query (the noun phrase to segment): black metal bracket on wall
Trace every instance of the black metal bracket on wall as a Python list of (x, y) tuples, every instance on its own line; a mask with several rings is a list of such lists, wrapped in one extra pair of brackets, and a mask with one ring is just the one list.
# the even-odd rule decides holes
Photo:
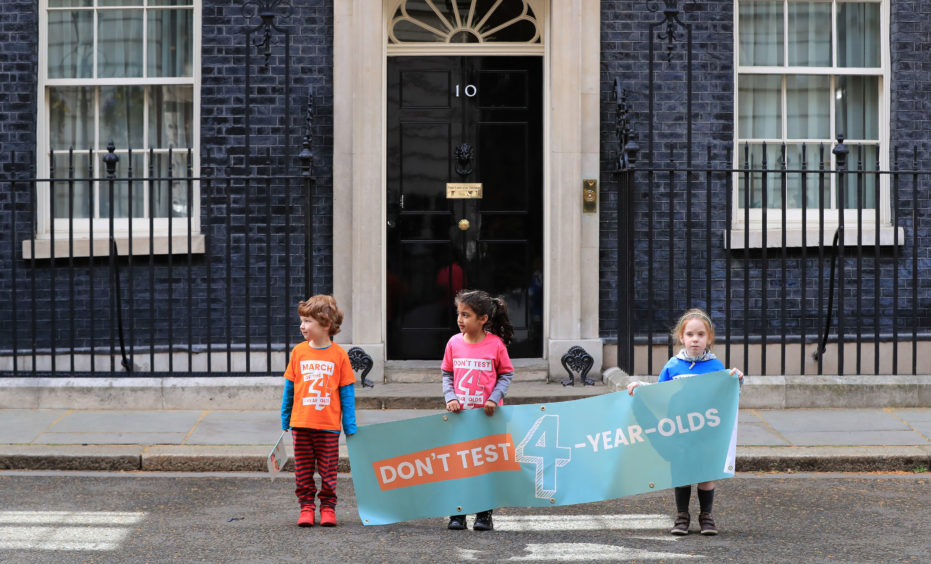
[(264, 68), (268, 69), (272, 51), (272, 31), (282, 32), (286, 31), (275, 24), (276, 10), (280, 9), (283, 17), (288, 17), (293, 9), (292, 0), (247, 0), (242, 7), (243, 14), (248, 20), (258, 14), (262, 22), (249, 32), (260, 32), (259, 36), (250, 42), (251, 46), (259, 48), (264, 56)]
[(353, 371), (362, 371), (360, 378), (360, 383), (363, 388), (373, 388), (375, 384), (367, 380), (366, 377), (373, 367), (374, 363), (372, 357), (365, 352), (361, 347), (353, 347), (347, 352)]
[(561, 358), (561, 364), (568, 374), (568, 378), (561, 382), (563, 386), (567, 386), (574, 385), (575, 378), (574, 373), (578, 372), (583, 385), (593, 385), (596, 383), (586, 376), (593, 366), (594, 360), (592, 356), (581, 346), (572, 346)]

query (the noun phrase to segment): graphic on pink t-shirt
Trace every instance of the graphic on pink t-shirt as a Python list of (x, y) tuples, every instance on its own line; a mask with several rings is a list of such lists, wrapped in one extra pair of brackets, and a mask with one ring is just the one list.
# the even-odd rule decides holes
[(484, 373), (494, 374), (493, 362), (488, 359), (453, 359), (454, 385), (458, 400), (464, 409), (484, 406), (486, 401), (485, 384), (487, 377)]
[(499, 375), (514, 371), (503, 343), (497, 336), (488, 333), (481, 343), (473, 344), (466, 343), (460, 334), (452, 337), (447, 345), (442, 364), (442, 369), (453, 373), (453, 387), (459, 402), (463, 409), (482, 408), (493, 392)]

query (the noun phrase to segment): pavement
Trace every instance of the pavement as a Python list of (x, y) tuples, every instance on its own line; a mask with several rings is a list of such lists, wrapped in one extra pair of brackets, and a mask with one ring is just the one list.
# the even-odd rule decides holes
[[(202, 401), (202, 408), (178, 404), (152, 409), (128, 395), (123, 400), (110, 389), (111, 401), (74, 408), (48, 399), (37, 405), (10, 406), (0, 386), (0, 470), (167, 471), (181, 472), (266, 471), (266, 458), (281, 433), (277, 407), (281, 382), (276, 380), (263, 409), (244, 408), (228, 394)], [(864, 472), (869, 471), (927, 472), (931, 465), (931, 407), (913, 402), (878, 402), (872, 406), (845, 407), (843, 401), (816, 401), (807, 407), (786, 407), (779, 402), (743, 401), (752, 388), (747, 384), (742, 392), (738, 431), (737, 472), (798, 471)], [(357, 389), (357, 420), (361, 426), (442, 413), (437, 384), (378, 383), (374, 388)], [(615, 391), (620, 385), (562, 386), (556, 383), (528, 382), (512, 387), (508, 404), (544, 403), (569, 400)], [(351, 472), (344, 436), (340, 438), (340, 471)], [(920, 378), (924, 389), (928, 377)], [(831, 397), (844, 397), (836, 390)], [(290, 460), (284, 470), (292, 470)]]

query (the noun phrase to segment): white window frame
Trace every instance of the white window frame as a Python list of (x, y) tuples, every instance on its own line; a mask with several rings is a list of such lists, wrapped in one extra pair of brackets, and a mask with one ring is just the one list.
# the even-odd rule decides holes
[[(199, 177), (200, 111), (202, 8), (202, 0), (192, 0), (192, 6), (175, 8), (192, 10), (192, 71), (190, 77), (142, 77), (49, 79), (48, 74), (48, 0), (39, 0), (39, 31), (37, 85), (37, 131), (36, 172), (39, 179), (48, 178), (50, 164), (49, 129), (50, 123), (49, 88), (65, 86), (157, 86), (183, 85), (192, 87), (192, 134), (191, 161), (193, 178)], [(23, 259), (42, 258), (109, 254), (110, 218), (51, 218), (49, 182), (37, 182), (35, 239), (23, 241)], [(200, 182), (193, 181), (192, 186), (190, 234), (187, 217), (154, 217), (150, 239), (150, 221), (148, 216), (132, 218), (132, 234), (128, 217), (113, 219), (114, 236), (119, 254), (147, 255), (151, 252), (155, 254), (188, 253), (189, 236), (193, 253), (204, 253), (204, 238), (201, 232), (200, 201)], [(106, 170), (103, 160), (108, 140), (99, 138), (99, 121), (95, 120), (94, 177), (105, 178)], [(142, 6), (93, 6), (84, 9), (96, 11), (102, 10), (148, 9), (150, 0), (145, 0)], [(127, 150), (120, 146), (115, 152), (120, 156), (117, 177), (126, 177)], [(133, 170), (134, 185), (148, 190), (147, 183), (142, 181), (149, 173), (147, 165), (144, 170)], [(148, 26), (143, 26), (143, 69), (148, 56), (147, 40)], [(55, 147), (56, 159), (65, 158), (69, 147)], [(148, 153), (147, 147), (133, 147), (133, 155)], [(173, 176), (184, 177), (189, 174), (186, 169), (173, 171)], [(175, 154), (187, 154), (187, 146), (172, 149)], [(87, 147), (74, 147), (75, 155), (87, 153)], [(156, 154), (167, 154), (167, 150), (155, 149)], [(92, 222), (94, 241), (90, 240)], [(148, 121), (148, 111), (144, 111), (144, 119)], [(68, 240), (71, 230), (75, 239)], [(160, 9), (173, 9), (165, 6), (156, 6)], [(75, 183), (88, 182), (79, 178)], [(97, 45), (93, 52), (96, 60)], [(97, 29), (95, 16), (94, 34)]]
[[(744, 148), (748, 142), (752, 145), (766, 142), (767, 146), (780, 146), (784, 142), (794, 144), (816, 144), (825, 142), (825, 169), (836, 170), (836, 160), (832, 151), (837, 142), (819, 139), (787, 139), (786, 78), (792, 76), (830, 76), (832, 93), (836, 76), (877, 76), (879, 83), (878, 116), (880, 169), (889, 170), (891, 75), (890, 48), (890, 0), (810, 0), (814, 2), (831, 4), (832, 33), (831, 38), (832, 67), (790, 66), (788, 50), (789, 10), (784, 8), (783, 66), (745, 66), (740, 64), (740, 3), (746, 0), (735, 0), (734, 7), (734, 148), (733, 165), (736, 171), (745, 167)], [(880, 4), (880, 66), (876, 68), (850, 68), (837, 66), (837, 5), (850, 2), (869, 2)], [(739, 138), (739, 77), (749, 75), (777, 75), (782, 77), (782, 138)], [(782, 207), (766, 209), (766, 225), (763, 224), (763, 209), (749, 208), (749, 226), (745, 221), (745, 211), (739, 196), (742, 185), (741, 173), (734, 173), (731, 197), (733, 211), (729, 241), (725, 241), (729, 248), (762, 247), (765, 241), (766, 247), (782, 247)], [(880, 175), (878, 217), (873, 209), (862, 209), (862, 215), (855, 209), (843, 210), (844, 245), (871, 245), (876, 243), (876, 228), (880, 229), (880, 245), (893, 245), (895, 240), (892, 225), (890, 184), (888, 175)], [(802, 232), (806, 233), (807, 246), (829, 245), (840, 222), (838, 210), (826, 204), (822, 230), (817, 206), (807, 208), (806, 225), (802, 225), (802, 208), (786, 208), (786, 246), (795, 247), (803, 245)], [(857, 151), (852, 146), (847, 161), (847, 183), (856, 182)], [(807, 166), (816, 172), (819, 159), (817, 152), (807, 154)], [(774, 172), (766, 174), (771, 180), (778, 175), (780, 163), (774, 162), (766, 164)], [(824, 179), (831, 184), (830, 193), (836, 195), (835, 176), (832, 172)], [(835, 127), (835, 104), (832, 99), (829, 119), (831, 130)], [(857, 234), (857, 223), (861, 216), (863, 226), (862, 233)], [(791, 3), (805, 0), (783, 0), (785, 8)], [(870, 142), (856, 140), (852, 143), (870, 146)], [(904, 234), (900, 228), (899, 241), (904, 241)]]

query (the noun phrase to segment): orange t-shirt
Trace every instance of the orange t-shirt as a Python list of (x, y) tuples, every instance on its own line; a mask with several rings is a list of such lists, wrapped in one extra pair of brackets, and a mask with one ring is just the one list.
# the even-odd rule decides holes
[(284, 374), (285, 378), (294, 382), (294, 398), (290, 423), (292, 427), (339, 431), (341, 427), (341, 409), (339, 387), (355, 383), (355, 377), (348, 355), (340, 345), (333, 343), (326, 349), (314, 349), (305, 341), (293, 347), (288, 366)]

